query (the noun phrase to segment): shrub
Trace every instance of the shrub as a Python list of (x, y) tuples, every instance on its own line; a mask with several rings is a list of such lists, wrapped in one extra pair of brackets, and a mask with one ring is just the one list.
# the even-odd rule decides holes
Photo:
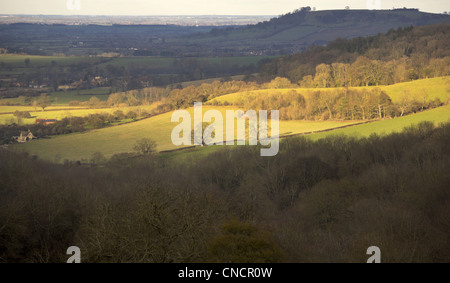
[(18, 118), (31, 118), (31, 116), (29, 112), (27, 111), (17, 111), (17, 109), (14, 113), (14, 117), (15, 116)]
[(146, 155), (150, 155), (156, 152), (156, 149), (157, 145), (154, 141), (147, 138), (143, 138), (136, 142), (136, 143), (133, 148), (134, 150), (140, 154)]
[(123, 120), (125, 117), (125, 115), (122, 110), (117, 110), (115, 111), (114, 111), (113, 115), (115, 116), (116, 120)]
[(129, 111), (126, 116), (127, 119), (131, 119), (135, 120), (136, 119), (138, 115), (137, 116), (136, 112), (132, 111)]
[(105, 162), (106, 160), (105, 156), (100, 152), (96, 152), (92, 154), (91, 159), (92, 160), (90, 160), (92, 164), (100, 164)]

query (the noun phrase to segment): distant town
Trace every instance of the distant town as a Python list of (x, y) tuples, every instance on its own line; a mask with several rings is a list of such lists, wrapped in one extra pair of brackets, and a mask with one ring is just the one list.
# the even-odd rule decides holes
[(72, 16), (63, 15), (0, 15), (0, 24), (26, 23), (37, 24), (54, 24), (77, 25), (169, 25), (192, 26), (229, 26), (255, 24), (268, 20), (274, 17), (269, 15), (263, 16), (216, 15), (200, 16), (80, 16), (76, 15)]

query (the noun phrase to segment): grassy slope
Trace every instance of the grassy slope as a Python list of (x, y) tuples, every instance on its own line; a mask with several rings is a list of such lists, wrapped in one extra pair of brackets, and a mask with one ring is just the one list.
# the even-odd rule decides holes
[[(412, 81), (388, 86), (377, 86), (387, 93), (394, 103), (399, 101), (405, 93), (413, 97), (417, 97), (426, 91), (428, 98), (432, 100), (438, 98), (443, 102), (447, 101), (450, 97), (450, 76), (442, 77)], [(241, 98), (249, 94), (256, 94), (263, 95), (272, 92), (288, 93), (293, 90), (296, 90), (306, 96), (317, 91), (332, 91), (336, 88), (293, 88), (291, 89), (269, 89), (246, 92), (240, 92), (218, 97), (214, 99), (222, 103), (226, 101), (232, 103)], [(375, 87), (355, 87), (352, 89), (370, 89)]]
[(314, 134), (310, 137), (315, 140), (332, 135), (347, 135), (359, 137), (367, 137), (374, 133), (381, 135), (395, 132), (399, 132), (412, 124), (417, 124), (423, 121), (430, 121), (437, 125), (440, 123), (450, 122), (450, 105), (446, 105), (438, 108), (399, 118), (379, 121), (367, 124), (359, 125), (342, 129), (339, 129), (328, 132)]
[(12, 114), (1, 114), (7, 112), (12, 112), (16, 110), (23, 111), (29, 111), (32, 118), (26, 119), (22, 119), (22, 124), (34, 124), (37, 119), (55, 119), (60, 120), (66, 117), (84, 117), (93, 114), (112, 113), (118, 110), (122, 110), (125, 114), (131, 111), (135, 111), (144, 110), (149, 111), (154, 109), (159, 104), (153, 104), (147, 106), (125, 107), (121, 107), (119, 108), (115, 107), (111, 108), (91, 109), (83, 109), (82, 107), (54, 106), (47, 108), (45, 112), (40, 110), (36, 111), (34, 107), (22, 106), (0, 106), (0, 125), (3, 124), (7, 124), (11, 121), (17, 122), (16, 117)]
[(68, 105), (72, 101), (76, 100), (82, 102), (89, 101), (90, 98), (94, 96), (101, 100), (107, 100), (111, 91), (109, 87), (101, 87), (97, 88), (82, 90), (74, 90), (54, 92), (50, 94), (53, 105)]
[[(128, 152), (132, 151), (133, 146), (137, 140), (145, 137), (153, 139), (158, 145), (158, 151), (177, 149), (178, 148), (171, 143), (171, 135), (172, 129), (178, 124), (171, 122), (172, 113), (166, 113), (154, 117), (133, 123), (91, 131), (86, 133), (80, 133), (54, 137), (50, 139), (37, 140), (26, 144), (15, 145), (11, 147), (19, 151), (24, 150), (37, 155), (46, 160), (54, 160), (57, 155), (65, 159), (74, 160), (89, 159), (94, 152), (101, 152), (108, 157), (117, 153)], [(339, 127), (355, 123), (350, 121), (344, 122), (331, 122), (333, 121), (322, 122), (289, 121), (288, 122), (280, 121), (280, 135), (285, 135), (302, 133)], [(204, 112), (211, 109), (216, 109), (222, 112), (225, 119), (225, 110), (233, 110), (229, 107), (203, 107)], [(193, 108), (190, 108), (191, 117), (193, 117)]]
[[(63, 159), (75, 160), (88, 159), (95, 152), (102, 152), (106, 157), (117, 153), (130, 152), (136, 140), (145, 137), (151, 138), (157, 142), (159, 151), (175, 149), (170, 140), (171, 132), (176, 123), (170, 123), (171, 113), (166, 113), (141, 121), (129, 124), (92, 131), (87, 133), (66, 135), (43, 140), (34, 141), (30, 143), (12, 146), (16, 150), (24, 150), (37, 155), (46, 160), (54, 160), (57, 155)], [(358, 136), (368, 136), (372, 133), (385, 134), (401, 131), (406, 126), (423, 121), (431, 121), (436, 124), (450, 120), (450, 106), (444, 106), (439, 108), (400, 118), (381, 121), (310, 135), (311, 139), (319, 139), (331, 135), (344, 134)], [(343, 126), (349, 123), (331, 122), (324, 122), (280, 121), (280, 135), (298, 134), (313, 131), (319, 131)], [(170, 158), (184, 156), (194, 156), (207, 154), (223, 147), (206, 147), (172, 153), (167, 153), (163, 156)], [(223, 107), (218, 107), (222, 112), (231, 108)], [(204, 107), (204, 111), (211, 109), (211, 107)]]
[(60, 156), (64, 159), (73, 160), (89, 159), (94, 152), (101, 152), (106, 156), (110, 156), (116, 153), (133, 151), (131, 150), (136, 140), (146, 137), (151, 138), (157, 142), (159, 150), (169, 149), (168, 145), (170, 141), (170, 130), (171, 126), (169, 114), (163, 114), (146, 120), (124, 125), (95, 130), (85, 133), (79, 133), (54, 137), (50, 139), (37, 140), (26, 144), (13, 146), (17, 150), (24, 150), (37, 155), (42, 158), (48, 160), (54, 160), (55, 156)]
[(339, 38), (353, 38), (359, 36), (363, 36), (374, 35), (386, 32), (391, 28), (396, 28), (402, 26), (418, 25), (419, 21), (421, 25), (447, 22), (450, 20), (443, 15), (429, 14), (416, 11), (402, 11), (380, 10), (376, 11), (362, 10), (330, 10), (328, 11), (317, 11), (304, 14), (299, 14), (288, 20), (288, 16), (284, 16), (280, 19), (272, 20), (268, 23), (263, 25), (252, 25), (227, 31), (225, 34), (217, 32), (197, 35), (193, 35), (188, 38), (177, 39), (176, 38), (171, 41), (178, 41), (182, 40), (186, 44), (211, 44), (215, 46), (235, 48), (238, 47), (272, 46), (278, 44), (283, 44), (310, 45), (317, 41), (329, 41)]
[(446, 77), (441, 77), (429, 79), (416, 80), (416, 81), (401, 83), (389, 86), (382, 86), (381, 89), (385, 91), (391, 98), (394, 103), (399, 101), (404, 94), (406, 89), (406, 94), (414, 96), (418, 96), (425, 92), (429, 97), (430, 99), (434, 99), (438, 98), (443, 102), (447, 101), (450, 97), (450, 77), (448, 76)]
[[(86, 133), (55, 137), (51, 139), (35, 141), (26, 144), (14, 146), (16, 150), (24, 150), (48, 160), (53, 160), (57, 154), (64, 159), (74, 160), (87, 159), (95, 152), (102, 152), (106, 157), (117, 153), (130, 152), (136, 140), (145, 137), (155, 140), (160, 151), (176, 149), (170, 140), (171, 132), (176, 123), (170, 123), (171, 113), (166, 113), (139, 122), (93, 131)], [(440, 108), (396, 119), (375, 122), (368, 124), (360, 125), (328, 132), (311, 135), (312, 138), (317, 139), (332, 134), (345, 134), (367, 136), (373, 133), (389, 133), (402, 130), (405, 126), (427, 120), (437, 123), (449, 121), (450, 117), (450, 109), (448, 105)], [(417, 81), (391, 86), (383, 87), (393, 99), (401, 95), (405, 89), (411, 93), (426, 87), (430, 95), (443, 98), (448, 97), (447, 88), (449, 77)], [(327, 121), (323, 122), (293, 121), (280, 121), (280, 135), (291, 135), (336, 128), (355, 123), (350, 121), (342, 122)], [(224, 111), (232, 107), (205, 107), (204, 111), (214, 108), (220, 110), (225, 118)], [(235, 99), (243, 93), (227, 95), (216, 99)], [(190, 151), (191, 152), (209, 152), (214, 150), (210, 148)], [(304, 89), (302, 91), (315, 91), (318, 89)], [(179, 153), (169, 154), (177, 157)], [(194, 110), (190, 107), (191, 117)], [(287, 93), (290, 90), (279, 90)], [(260, 90), (261, 94), (268, 90)], [(63, 114), (68, 112), (63, 110)]]
[[(329, 131), (307, 135), (307, 137), (313, 140), (318, 140), (329, 136), (340, 135), (347, 135), (357, 137), (367, 137), (373, 134), (385, 135), (396, 132), (401, 132), (404, 128), (413, 124), (417, 124), (423, 121), (431, 121), (436, 125), (443, 123), (450, 122), (450, 105), (441, 107), (416, 114), (394, 119), (373, 122), (373, 123), (358, 125), (341, 129), (337, 129)], [(171, 159), (184, 160), (192, 158), (198, 158), (223, 148), (218, 146), (212, 146), (210, 147), (198, 147), (177, 152), (163, 153), (161, 157)]]

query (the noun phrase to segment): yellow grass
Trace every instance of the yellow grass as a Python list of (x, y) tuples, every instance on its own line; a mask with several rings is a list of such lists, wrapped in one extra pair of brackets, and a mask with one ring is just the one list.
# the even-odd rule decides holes
[[(102, 152), (107, 158), (117, 153), (132, 152), (135, 142), (142, 138), (149, 138), (153, 140), (157, 143), (157, 151), (163, 151), (186, 147), (182, 146), (178, 147), (174, 145), (171, 140), (171, 134), (173, 129), (178, 123), (171, 123), (172, 113), (166, 113), (151, 118), (136, 122), (92, 131), (61, 136), (56, 136), (49, 139), (38, 140), (27, 143), (10, 146), (10, 148), (20, 151), (26, 151), (47, 160), (53, 161), (57, 158), (59, 161), (70, 160), (87, 160), (96, 152)], [(329, 122), (280, 121), (280, 135), (289, 135), (329, 129), (351, 124), (355, 122)], [(219, 107), (203, 106), (203, 112), (210, 110), (218, 110), (223, 114), (225, 124), (226, 110), (235, 110), (231, 107)], [(192, 129), (194, 124), (193, 117), (193, 107), (189, 109), (192, 119), (191, 123)], [(226, 139), (226, 127), (224, 127), (224, 139)]]
[(5, 124), (18, 123), (18, 119), (12, 114), (3, 114), (13, 112), (17, 110), (20, 111), (26, 111), (30, 112), (31, 118), (21, 119), (21, 124), (25, 125), (30, 124), (34, 124), (37, 119), (55, 119), (60, 120), (66, 117), (84, 117), (93, 114), (97, 114), (112, 113), (118, 110), (122, 110), (125, 114), (131, 111), (137, 112), (140, 111), (150, 111), (155, 109), (158, 105), (156, 102), (155, 104), (143, 106), (123, 107), (102, 108), (98, 109), (84, 109), (80, 107), (73, 107), (55, 106), (47, 108), (45, 111), (39, 110), (35, 111), (33, 107), (23, 106), (4, 106), (0, 107), (0, 124)]
[[(420, 100), (423, 94), (426, 96), (428, 100), (440, 99), (442, 103), (450, 100), (450, 76), (418, 80), (409, 82), (401, 83), (389, 86), (378, 86), (381, 90), (385, 91), (392, 100), (395, 103), (399, 102), (404, 94)], [(211, 101), (215, 100), (221, 103), (227, 102), (232, 104), (249, 95), (265, 95), (276, 92), (278, 93), (287, 94), (294, 90), (300, 93), (306, 97), (310, 96), (313, 93), (318, 91), (325, 92), (344, 88), (291, 88), (287, 89), (268, 89), (249, 91), (245, 91), (226, 95), (218, 97)], [(369, 87), (354, 87), (350, 89), (357, 89), (355, 90), (368, 89), (372, 89), (377, 86), (371, 86)]]

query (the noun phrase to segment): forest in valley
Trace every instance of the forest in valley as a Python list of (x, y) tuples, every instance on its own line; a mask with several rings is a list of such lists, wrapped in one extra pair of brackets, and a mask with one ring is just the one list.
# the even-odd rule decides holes
[(279, 155), (269, 159), (260, 157), (258, 147), (241, 147), (221, 150), (201, 158), (195, 157), (177, 163), (152, 154), (138, 157), (118, 156), (109, 160), (106, 166), (82, 166), (70, 163), (64, 165), (45, 162), (24, 154), (0, 150), (0, 262), (66, 262), (66, 248), (75, 245), (81, 248), (83, 262), (164, 262), (168, 263), (231, 262), (273, 263), (278, 262), (366, 262), (366, 247), (377, 244), (383, 252), (383, 262), (448, 262), (450, 226), (448, 221), (449, 209), (450, 124), (443, 124), (436, 128), (431, 122), (406, 127), (403, 132), (384, 136), (374, 135), (363, 139), (339, 136), (312, 141), (303, 137), (282, 140)]

